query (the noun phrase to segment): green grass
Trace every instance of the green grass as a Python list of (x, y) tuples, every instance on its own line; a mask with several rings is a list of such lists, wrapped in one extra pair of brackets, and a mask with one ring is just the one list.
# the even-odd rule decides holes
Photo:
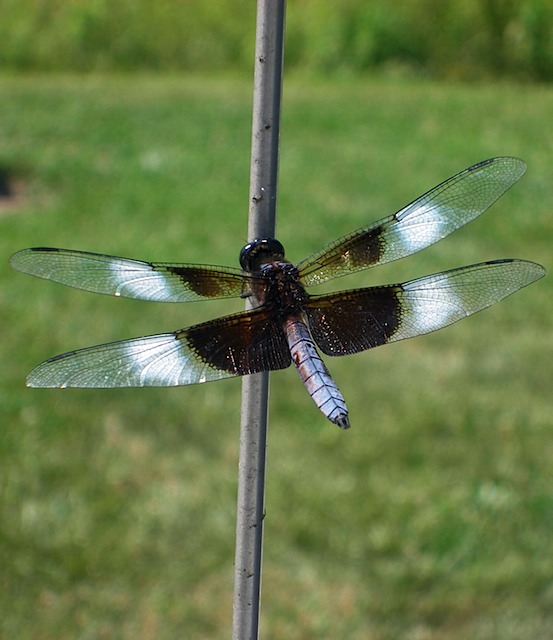
[[(230, 636), (240, 387), (238, 380), (171, 390), (43, 391), (24, 388), (25, 373), (47, 357), (76, 347), (179, 328), (241, 307), (239, 302), (165, 306), (96, 296), (24, 276), (8, 269), (8, 255), (25, 246), (53, 245), (154, 260), (235, 264), (246, 235), (251, 90), (250, 81), (236, 78), (90, 76), (85, 78), (47, 76), (0, 79), (0, 163), (26, 178), (27, 197), (17, 209), (0, 211), (1, 424), (0, 433), (0, 636), (12, 639), (222, 639)], [(269, 639), (430, 640), (546, 640), (553, 629), (553, 437), (551, 287), (547, 278), (489, 310), (439, 333), (328, 363), (350, 406), (352, 430), (341, 433), (318, 413), (293, 370), (272, 374), (263, 589), (262, 637)], [(510, 153), (526, 159), (530, 171), (489, 213), (444, 241), (407, 260), (337, 282), (335, 288), (390, 282), (497, 257), (521, 257), (550, 265), (553, 149), (546, 135), (552, 124), (552, 89), (507, 85), (466, 86), (380, 79), (320, 81), (292, 78), (285, 86), (278, 231), (291, 260), (299, 260), (325, 242), (395, 210), (451, 174), (485, 157)]]

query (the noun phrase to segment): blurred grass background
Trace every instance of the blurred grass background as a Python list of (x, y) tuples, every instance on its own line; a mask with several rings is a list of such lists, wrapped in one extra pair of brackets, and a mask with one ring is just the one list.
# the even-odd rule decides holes
[[(299, 0), (289, 3), (287, 25), (287, 67), (327, 72), (360, 71), (395, 68), (444, 77), (516, 76), (544, 81), (553, 79), (553, 6), (549, 0), (465, 0), (461, 2), (444, 2), (440, 0), (374, 0), (368, 3), (361, 0)], [(255, 3), (242, 0), (221, 0), (211, 3), (200, 0), (90, 0), (83, 2), (60, 0), (1, 0), (0, 5), (0, 65), (18, 69), (91, 70), (168, 69), (193, 70), (250, 69), (254, 33), (251, 27), (255, 22)]]
[[(253, 15), (248, 3), (236, 3), (238, 30), (247, 40), (243, 61), (222, 73), (200, 68), (154, 74), (143, 71), (138, 53), (130, 73), (118, 62), (97, 63), (94, 49), (50, 66), (67, 73), (46, 74), (36, 47), (25, 55), (36, 63), (6, 65), (0, 80), (0, 167), (25, 183), (25, 196), (0, 207), (0, 324), (2, 328), (0, 404), (0, 637), (21, 639), (108, 638), (227, 638), (231, 621), (240, 382), (236, 380), (171, 390), (45, 391), (24, 389), (24, 375), (44, 358), (76, 347), (175, 329), (241, 308), (240, 301), (187, 305), (157, 305), (88, 294), (17, 274), (6, 265), (10, 254), (26, 246), (60, 246), (145, 259), (235, 265), (246, 235), (251, 109), (251, 74), (242, 70), (253, 42)], [(270, 639), (437, 640), (550, 638), (553, 625), (553, 437), (551, 288), (547, 278), (489, 310), (441, 332), (352, 357), (326, 360), (350, 406), (352, 429), (343, 434), (320, 416), (293, 370), (272, 374), (263, 591), (262, 636)], [(516, 256), (551, 265), (552, 87), (511, 79), (491, 80), (492, 67), (468, 68), (460, 77), (486, 77), (477, 83), (452, 82), (453, 74), (392, 64), (371, 75), (337, 64), (329, 79), (319, 64), (298, 65), (285, 83), (278, 232), (291, 260), (300, 260), (326, 242), (397, 209), (453, 173), (487, 157), (510, 153), (526, 160), (529, 173), (483, 217), (437, 245), (404, 261), (334, 283), (336, 288), (392, 282), (487, 259)], [(291, 62), (317, 47), (301, 38), (300, 19), (331, 28), (331, 3), (291, 4), (288, 37)], [(204, 6), (221, 13), (220, 34), (235, 29), (225, 2)], [(85, 4), (44, 2), (36, 8), (78, 12)], [(106, 57), (110, 60), (115, 36), (101, 29)], [(0, 11), (21, 9), (30, 4), (1, 2)], [(104, 2), (90, 3), (89, 10), (106, 12)], [(156, 26), (144, 18), (144, 38)], [(129, 11), (130, 4), (117, 2), (113, 11)], [(84, 76), (71, 73), (78, 69), (96, 69)], [(504, 2), (496, 6), (539, 6)]]

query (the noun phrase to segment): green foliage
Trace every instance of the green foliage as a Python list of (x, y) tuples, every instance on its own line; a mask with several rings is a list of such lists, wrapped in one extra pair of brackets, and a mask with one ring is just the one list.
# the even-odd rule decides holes
[[(6, 265), (10, 254), (26, 246), (51, 245), (157, 260), (237, 265), (237, 253), (246, 239), (251, 111), (251, 83), (224, 77), (92, 75), (78, 78), (57, 75), (0, 78), (0, 165), (25, 178), (26, 197), (11, 207), (0, 203), (0, 541), (0, 637), (18, 640), (228, 638), (231, 620), (240, 382), (230, 380), (178, 389), (96, 390), (29, 390), (24, 387), (25, 374), (42, 359), (76, 347), (179, 328), (242, 307), (240, 302), (164, 305), (92, 295), (15, 273)], [(553, 497), (552, 297), (549, 277), (488, 310), (434, 335), (327, 362), (349, 404), (353, 429), (343, 433), (322, 418), (292, 370), (272, 374), (265, 530), (262, 636), (269, 639), (430, 640), (549, 640), (553, 626)], [(529, 173), (483, 217), (417, 256), (333, 283), (335, 289), (397, 281), (486, 259), (520, 256), (551, 266), (552, 147), (544, 143), (544, 130), (552, 123), (552, 90), (507, 84), (469, 86), (421, 80), (343, 78), (315, 82), (299, 77), (287, 83), (284, 98), (278, 231), (290, 259), (299, 260), (325, 242), (393, 211), (455, 172), (485, 157), (509, 153), (526, 159)]]
[(314, 0), (291, 5), (290, 9), (288, 50), (292, 63), (323, 71), (342, 69), (364, 71), (377, 68), (394, 68), (453, 78), (464, 77), (472, 78), (490, 75), (524, 75), (535, 79), (548, 80), (553, 78), (553, 6), (546, 0), (470, 0), (454, 3), (437, 0), (381, 0), (374, 2), (362, 2), (355, 0), (337, 3), (330, 0)]
[[(301, 0), (289, 3), (287, 27), (287, 68), (309, 69), (324, 73), (346, 70), (356, 72), (383, 69), (453, 78), (475, 78), (491, 76), (514, 76), (545, 81), (553, 79), (553, 6), (549, 0), (468, 0), (453, 3), (440, 0), (376, 0), (372, 2), (361, 0)], [(1, 0), (0, 5), (0, 66), (9, 69), (60, 70), (113, 70), (164, 69), (195, 70), (250, 69), (255, 25), (255, 3), (244, 0), (219, 0), (215, 2), (200, 0), (89, 0), (85, 2), (58, 0)]]
[(67, 2), (63, 0), (46, 0), (38, 4), (32, 0), (2, 0), (0, 7), (0, 39), (4, 42), (0, 54), (3, 65), (9, 68), (50, 70), (153, 69), (210, 69), (239, 65), (244, 62), (242, 57), (245, 47), (249, 55), (254, 23), (255, 5), (248, 2), (205, 2), (201, 0), (162, 0), (156, 3), (145, 0), (92, 0), (85, 2)]

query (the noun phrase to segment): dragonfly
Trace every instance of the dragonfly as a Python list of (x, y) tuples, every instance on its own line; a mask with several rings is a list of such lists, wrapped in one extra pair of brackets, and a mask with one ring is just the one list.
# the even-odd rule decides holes
[(390, 216), (356, 230), (332, 242), (296, 265), (286, 259), (283, 244), (273, 238), (256, 238), (244, 246), (240, 253), (241, 269), (219, 266), (141, 261), (90, 252), (44, 247), (23, 249), (11, 256), (11, 265), (19, 271), (90, 292), (158, 302), (187, 302), (223, 298), (249, 298), (249, 309), (171, 332), (108, 343), (59, 354), (37, 366), (26, 379), (29, 387), (69, 388), (171, 387), (283, 369), (293, 363), (315, 404), (329, 420), (344, 430), (351, 426), (346, 403), (319, 352), (329, 356), (343, 356), (438, 330), (495, 303), (544, 276), (544, 267), (526, 260), (502, 259), (466, 266), (396, 284), (353, 289), (318, 295), (307, 293), (307, 288), (342, 276), (399, 259), (430, 246), (480, 215), (520, 179), (527, 168), (522, 160), (512, 157), (497, 157), (477, 163), (445, 181)]

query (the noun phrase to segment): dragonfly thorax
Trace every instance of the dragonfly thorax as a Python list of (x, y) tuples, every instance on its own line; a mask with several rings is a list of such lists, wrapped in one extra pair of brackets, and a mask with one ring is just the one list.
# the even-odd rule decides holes
[(261, 273), (265, 282), (264, 303), (271, 304), (278, 309), (280, 315), (286, 316), (301, 311), (308, 297), (304, 287), (300, 282), (297, 268), (289, 262), (277, 261), (267, 264), (262, 264)]

